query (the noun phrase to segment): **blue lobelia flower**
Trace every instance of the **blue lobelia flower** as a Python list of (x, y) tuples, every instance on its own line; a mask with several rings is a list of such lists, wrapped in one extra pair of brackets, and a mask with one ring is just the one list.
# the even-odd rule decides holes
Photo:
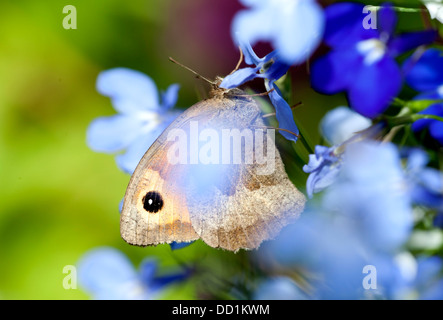
[(259, 254), (270, 264), (276, 264), (308, 271), (314, 273), (310, 283), (313, 288), (312, 298), (329, 299), (356, 299), (367, 298), (367, 293), (362, 286), (362, 281), (365, 276), (362, 269), (367, 265), (376, 267), (379, 290), (373, 293), (390, 299), (391, 293), (407, 284), (408, 279), (402, 277), (394, 263), (396, 255), (400, 253), (413, 228), (412, 202), (399, 152), (394, 144), (383, 144), (373, 141), (362, 141), (347, 145), (340, 171), (334, 183), (326, 190), (320, 205), (311, 204), (306, 213), (296, 223), (289, 226), (280, 233), (276, 240), (265, 243)]
[(441, 276), (443, 268), (443, 262), (441, 258), (436, 256), (426, 257), (422, 256), (417, 259), (417, 269), (416, 276), (413, 282), (411, 287), (415, 289), (414, 292), (415, 296), (422, 300), (443, 300), (443, 280)]
[(284, 276), (280, 276), (267, 279), (260, 283), (258, 287), (253, 294), (253, 300), (305, 300), (309, 298), (297, 285), (292, 279)]
[(443, 299), (443, 280), (441, 276), (441, 273), (443, 269), (443, 262), (441, 258), (436, 256), (419, 256), (415, 258), (411, 255), (405, 252), (397, 257), (398, 272), (406, 275), (401, 288), (397, 288), (393, 293), (395, 298), (401, 299), (439, 300)]
[(257, 78), (261, 78), (265, 79), (265, 86), (268, 91), (272, 90), (269, 94), (270, 99), (276, 110), (276, 117), (279, 123), (279, 127), (296, 134), (295, 135), (285, 131), (279, 131), (287, 140), (297, 141), (297, 136), (299, 132), (294, 120), (291, 108), (287, 102), (283, 99), (275, 81), (282, 77), (288, 70), (290, 66), (280, 59), (276, 50), (261, 58), (257, 56), (248, 42), (240, 42), (240, 48), (244, 54), (245, 62), (249, 65), (255, 65), (255, 67), (248, 67), (240, 69), (229, 75), (224, 78), (220, 85), (221, 88), (229, 89), (238, 87), (244, 83)]
[(248, 42), (253, 45), (259, 41), (267, 41), (271, 42), (274, 48), (280, 52), (281, 60), (290, 65), (305, 61), (317, 47), (321, 40), (324, 27), (324, 15), (322, 10), (315, 0), (274, 0), (270, 1), (254, 0), (240, 0), (241, 3), (248, 8), (239, 12), (234, 18), (231, 29), (233, 37), (238, 43), (244, 42)]
[(87, 143), (91, 149), (98, 152), (113, 153), (124, 151), (116, 156), (117, 165), (126, 173), (132, 173), (143, 155), (160, 134), (177, 116), (180, 112), (171, 110), (177, 100), (179, 86), (175, 84), (170, 86), (161, 96), (161, 104), (156, 86), (151, 78), (140, 72), (124, 68), (117, 68), (101, 72), (97, 80), (97, 90), (102, 94), (111, 98), (112, 103), (118, 114), (113, 116), (96, 118), (90, 125), (87, 132)]
[(328, 112), (321, 122), (321, 130), (327, 140), (336, 143), (331, 147), (316, 145), (314, 154), (309, 155), (309, 163), (303, 167), (303, 171), (310, 174), (306, 183), (306, 188), (308, 196), (312, 198), (313, 194), (321, 191), (331, 185), (336, 179), (340, 171), (345, 155), (345, 151), (348, 145), (362, 140), (374, 138), (383, 130), (384, 126), (381, 122), (369, 127), (371, 121), (345, 107), (339, 107)]
[(373, 141), (364, 141), (351, 144), (346, 147), (344, 163), (341, 169), (339, 179), (333, 187), (329, 188), (323, 199), (325, 205), (338, 211), (352, 220), (360, 231), (361, 235), (370, 246), (381, 251), (395, 250), (407, 240), (413, 227), (412, 214), (412, 200), (406, 175), (403, 169), (400, 155), (395, 145), (391, 144), (383, 144)]
[(138, 300), (153, 299), (160, 293), (161, 289), (172, 283), (184, 280), (189, 276), (189, 271), (172, 273), (164, 276), (156, 276), (157, 263), (154, 259), (147, 258), (142, 261), (139, 272), (135, 269), (129, 259), (122, 253), (118, 250), (110, 247), (100, 247), (89, 251), (81, 258), (77, 265), (78, 269), (78, 278), (80, 286), (95, 299), (102, 300)]
[[(409, 85), (416, 90), (422, 92), (414, 99), (419, 100), (439, 100), (443, 99), (443, 50), (432, 48), (424, 52), (424, 54), (415, 62), (413, 56), (405, 62), (404, 69), (407, 75), (406, 80)], [(413, 123), (412, 130), (416, 131), (420, 131), (426, 128), (429, 130), (430, 135), (442, 145), (443, 145), (443, 122), (431, 119), (420, 119)], [(432, 104), (424, 110), (419, 112), (421, 114), (430, 114), (443, 117), (443, 102)]]
[(347, 140), (352, 138), (357, 133), (368, 128), (373, 122), (369, 119), (362, 116), (349, 108), (344, 106), (340, 106), (328, 111), (322, 119), (320, 123), (320, 130), (323, 137), (330, 145), (338, 145), (343, 143)]
[(339, 149), (335, 147), (329, 147), (318, 145), (316, 145), (314, 154), (309, 155), (309, 163), (303, 167), (303, 171), (310, 174), (306, 183), (306, 190), (309, 198), (312, 198), (313, 194), (321, 191), (332, 184), (340, 171), (342, 154), (336, 151)]
[(326, 28), (324, 40), (332, 49), (329, 53), (317, 60), (313, 65), (311, 75), (311, 80), (313, 88), (322, 93), (333, 94), (343, 91), (347, 92), (350, 105), (354, 110), (366, 117), (373, 118), (382, 113), (389, 105), (392, 100), (400, 91), (402, 84), (402, 77), (400, 69), (395, 60), (398, 55), (424, 44), (431, 43), (437, 35), (433, 30), (395, 35), (394, 31), (397, 21), (397, 17), (392, 6), (386, 5), (378, 10), (378, 27), (373, 29), (362, 24), (369, 15), (364, 13), (364, 5), (356, 3), (339, 3), (329, 6), (326, 10)]
[(429, 163), (429, 158), (425, 151), (418, 149), (408, 149), (403, 151), (404, 156), (407, 157), (406, 174), (412, 200), (415, 204), (425, 206), (438, 212), (443, 213), (443, 173), (436, 169), (425, 166)]

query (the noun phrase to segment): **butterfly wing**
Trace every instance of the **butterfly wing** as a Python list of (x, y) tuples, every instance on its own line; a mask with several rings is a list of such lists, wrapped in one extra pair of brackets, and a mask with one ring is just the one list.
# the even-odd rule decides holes
[[(253, 249), (258, 247), (262, 241), (275, 237), (282, 228), (290, 222), (296, 219), (303, 210), (306, 199), (302, 192), (297, 190), (288, 177), (279, 153), (275, 146), (274, 140), (267, 131), (262, 131), (264, 135), (255, 137), (255, 141), (262, 138), (261, 145), (268, 158), (266, 162), (260, 161), (255, 156), (261, 151), (256, 149), (260, 144), (255, 143), (249, 150), (242, 144), (242, 152), (243, 158), (241, 164), (230, 164), (228, 169), (218, 170), (225, 176), (216, 184), (208, 185), (204, 184), (204, 188), (194, 188), (188, 182), (187, 198), (191, 222), (196, 233), (210, 246), (235, 251), (241, 248), (248, 249)], [(241, 132), (246, 129), (257, 133), (257, 129), (265, 127), (259, 108), (252, 99), (239, 99), (233, 98), (223, 100), (224, 105), (217, 117), (207, 123), (210, 128), (221, 127), (233, 130), (237, 129)], [(252, 153), (249, 159), (254, 159), (248, 164), (246, 159), (248, 153)]]
[[(241, 248), (251, 249), (258, 247), (263, 240), (271, 238), (277, 234), (280, 229), (303, 210), (305, 198), (292, 184), (286, 174), (282, 161), (273, 141), (266, 136), (262, 137), (264, 146), (273, 146), (272, 159), (275, 166), (271, 172), (266, 174), (260, 173), (267, 163), (258, 162), (255, 158), (251, 163), (226, 163), (198, 164), (192, 163), (192, 157), (196, 151), (192, 149), (192, 123), (197, 123), (200, 130), (209, 129), (223, 136), (222, 130), (252, 130), (264, 126), (257, 104), (250, 98), (233, 97), (220, 99), (210, 99), (199, 103), (188, 109), (163, 132), (143, 157), (131, 178), (125, 197), (121, 217), (121, 235), (128, 243), (143, 246), (174, 242), (187, 242), (201, 238), (209, 245), (235, 251)], [(188, 153), (185, 164), (171, 164), (168, 150), (174, 146), (174, 141), (169, 141), (168, 136), (174, 129), (181, 129), (191, 136), (187, 149)], [(246, 153), (256, 153), (254, 148), (246, 150), (242, 157), (246, 159)], [(220, 153), (225, 151), (220, 145)]]

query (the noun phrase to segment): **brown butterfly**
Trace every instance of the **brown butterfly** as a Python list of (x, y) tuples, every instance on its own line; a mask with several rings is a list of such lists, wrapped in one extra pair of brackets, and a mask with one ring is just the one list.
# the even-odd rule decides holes
[[(211, 97), (192, 106), (183, 113), (162, 133), (145, 154), (134, 171), (125, 194), (120, 223), (121, 235), (126, 242), (133, 245), (144, 246), (175, 242), (190, 242), (201, 238), (209, 246), (233, 251), (258, 248), (262, 241), (275, 237), (282, 228), (297, 217), (304, 209), (305, 197), (290, 181), (285, 171), (280, 155), (268, 130), (264, 131), (265, 126), (258, 103), (239, 89), (228, 90), (219, 88), (220, 79), (212, 83)], [(223, 141), (215, 143), (217, 136), (229, 137), (229, 144)], [(178, 132), (188, 138), (180, 142)], [(234, 139), (241, 151), (234, 151)], [(193, 137), (196, 125), (200, 134)], [(223, 158), (226, 152), (230, 153), (228, 157)], [(202, 139), (202, 132), (206, 133)], [(171, 162), (171, 155), (175, 157)]]

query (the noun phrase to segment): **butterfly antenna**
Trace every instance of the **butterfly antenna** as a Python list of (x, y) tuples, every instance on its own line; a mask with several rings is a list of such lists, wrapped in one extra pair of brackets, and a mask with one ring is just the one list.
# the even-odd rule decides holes
[(212, 81), (201, 75), (195, 71), (188, 67), (177, 61), (171, 57), (169, 57), (169, 60), (174, 63), (182, 67), (196, 75), (196, 77), (201, 79), (204, 80), (212, 85), (216, 86), (217, 84), (216, 82)]
[(244, 56), (240, 46), (239, 47), (240, 57), (238, 62), (237, 63), (236, 67), (234, 69), (229, 75), (233, 74), (233, 73), (239, 69), (241, 64), (243, 60), (243, 58)]
[(233, 94), (233, 96), (240, 97), (250, 97), (265, 96), (270, 94), (270, 93), (276, 89), (273, 88), (268, 91), (262, 93), (250, 94)]

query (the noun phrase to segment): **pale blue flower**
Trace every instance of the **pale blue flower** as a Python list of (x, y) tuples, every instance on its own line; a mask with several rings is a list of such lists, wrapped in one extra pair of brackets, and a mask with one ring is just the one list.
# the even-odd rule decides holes
[(307, 300), (308, 296), (304, 293), (292, 279), (282, 276), (269, 278), (260, 283), (258, 287), (255, 291), (252, 298), (254, 300)]
[(315, 154), (309, 155), (309, 163), (303, 167), (303, 171), (310, 174), (306, 183), (306, 188), (308, 196), (312, 198), (313, 194), (321, 191), (333, 183), (340, 171), (342, 161), (341, 160), (342, 155), (338, 152), (336, 147), (328, 147), (319, 145), (315, 147)]
[(309, 57), (316, 48), (320, 42), (323, 34), (324, 24), (324, 15), (320, 5), (313, 0), (271, 0), (267, 1), (257, 0), (241, 0), (239, 1), (248, 8), (238, 12), (234, 18), (231, 29), (233, 37), (237, 43), (248, 42), (253, 45), (260, 41), (268, 41), (272, 43), (274, 49), (278, 50), (283, 61), (290, 65), (303, 62)]
[(87, 132), (87, 143), (91, 149), (98, 152), (117, 153), (116, 160), (119, 167), (127, 173), (132, 173), (143, 155), (160, 134), (175, 118), (180, 112), (170, 110), (176, 104), (179, 86), (175, 84), (170, 86), (161, 96), (161, 103), (155, 84), (151, 78), (140, 72), (124, 68), (117, 68), (101, 72), (97, 80), (97, 90), (102, 94), (111, 98), (112, 104), (118, 114), (112, 116), (95, 119), (90, 125)]
[(412, 200), (416, 204), (421, 205), (438, 211), (439, 212), (443, 212), (443, 173), (435, 168), (427, 167), (429, 160), (429, 158), (426, 152), (420, 149), (408, 149), (403, 152), (408, 159), (406, 169), (408, 184)]
[(412, 201), (407, 182), (406, 176), (402, 166), (401, 158), (396, 146), (392, 144), (383, 144), (373, 141), (365, 141), (351, 144), (346, 147), (344, 163), (341, 168), (340, 175), (333, 188), (329, 188), (323, 199), (326, 206), (335, 210), (353, 221), (358, 229), (361, 235), (369, 245), (379, 250), (386, 251), (394, 250), (403, 244), (408, 238), (413, 227), (412, 212)]
[(340, 106), (328, 111), (322, 119), (320, 125), (320, 131), (327, 142), (331, 145), (337, 145), (341, 144), (352, 137), (358, 132), (368, 128), (372, 123), (372, 121), (349, 108), (344, 106)]
[(91, 250), (84, 254), (77, 264), (79, 284), (83, 290), (90, 294), (92, 298), (100, 300), (136, 300), (155, 299), (162, 288), (169, 284), (186, 279), (190, 275), (187, 270), (162, 276), (157, 276), (157, 261), (147, 257), (141, 264), (139, 270), (136, 270), (128, 258), (123, 253), (116, 249), (109, 247), (100, 247)]
[[(408, 179), (402, 164), (402, 159), (395, 145), (368, 140), (364, 140), (346, 145), (339, 171), (333, 181), (325, 191), (318, 205), (310, 204), (298, 221), (284, 229), (274, 241), (266, 242), (259, 253), (265, 263), (283, 265), (290, 269), (309, 270), (307, 277), (312, 276), (309, 283), (313, 289), (312, 298), (325, 299), (342, 299), (393, 298), (396, 292), (407, 287), (409, 279), (398, 272), (398, 266), (395, 262), (395, 257), (401, 252), (413, 229), (412, 199), (408, 185)], [(367, 264), (375, 266), (378, 278), (378, 290), (369, 291), (362, 286), (364, 276), (363, 269)], [(329, 149), (323, 146), (318, 154), (323, 154), (326, 158), (330, 157)]]

